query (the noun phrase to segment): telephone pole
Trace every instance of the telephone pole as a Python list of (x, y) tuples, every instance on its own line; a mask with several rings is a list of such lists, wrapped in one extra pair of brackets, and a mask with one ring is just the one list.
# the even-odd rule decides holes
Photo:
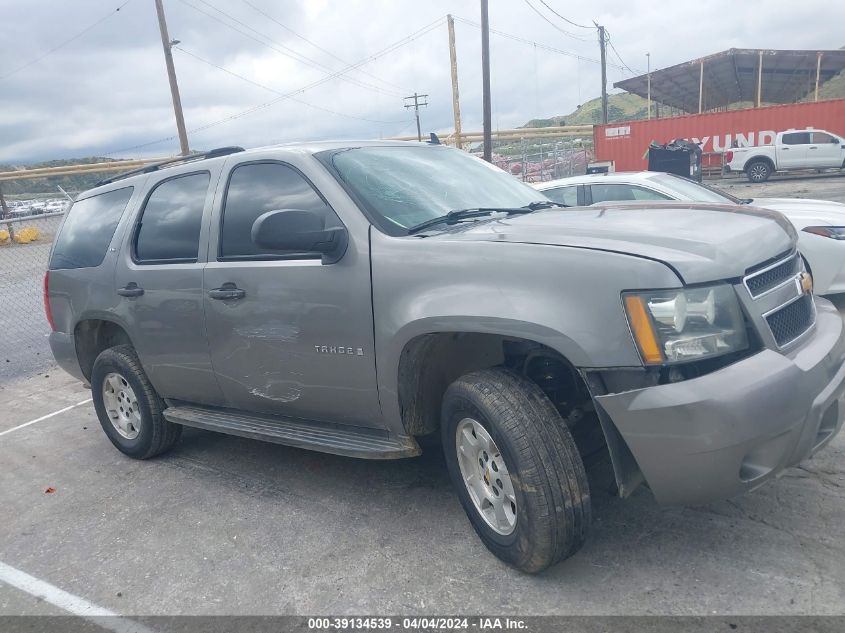
[(190, 153), (179, 91), (175, 73), (175, 69), (172, 54), (172, 46), (178, 42), (169, 38), (162, 0), (155, 0), (156, 9), (169, 81), (181, 151), (181, 155), (185, 156)]
[(420, 102), (420, 99), (424, 99), (429, 96), (426, 94), (419, 94), (415, 92), (412, 96), (405, 97), (405, 101), (413, 99), (413, 103), (405, 104), (405, 109), (414, 108), (418, 135), (418, 141), (422, 141), (419, 112), (419, 108), (429, 105), (426, 101)]
[(606, 72), (606, 42), (605, 27), (597, 24), (600, 48), (601, 72), (601, 94), (602, 116), (602, 124), (608, 124), (608, 107), (606, 83), (607, 83)]
[(488, 162), (492, 162), (491, 100), (490, 89), (490, 65), (489, 42), (489, 33), (488, 0), (481, 0), (481, 30), (482, 40), (481, 44), (482, 64), (482, 75), (483, 125), (483, 158)]
[(647, 59), (647, 99), (648, 115), (647, 117), (650, 121), (651, 117), (651, 93), (650, 60), (650, 52), (646, 53)]
[(450, 63), (452, 90), (454, 124), (456, 147), (462, 149), (461, 132), (461, 121), (457, 67), (454, 20), (451, 14), (447, 15), (448, 37), (450, 57)]

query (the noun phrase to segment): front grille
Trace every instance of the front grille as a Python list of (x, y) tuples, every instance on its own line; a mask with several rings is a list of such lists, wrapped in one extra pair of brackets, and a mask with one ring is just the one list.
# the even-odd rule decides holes
[(798, 338), (811, 327), (815, 319), (813, 299), (811, 295), (807, 294), (778, 309), (765, 317), (778, 346), (782, 347)]
[(745, 284), (753, 298), (758, 297), (786, 282), (800, 271), (798, 255), (794, 255), (789, 258), (770, 267), (765, 268), (758, 272), (752, 273), (745, 278)]

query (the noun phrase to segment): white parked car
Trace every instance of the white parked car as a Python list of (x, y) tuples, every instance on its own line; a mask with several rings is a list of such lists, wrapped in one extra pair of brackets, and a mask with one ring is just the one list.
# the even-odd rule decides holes
[(578, 176), (533, 184), (552, 200), (566, 206), (587, 206), (599, 203), (621, 201), (650, 201), (671, 200), (749, 205), (779, 211), (794, 225), (799, 235), (798, 246), (813, 277), (817, 294), (832, 294), (845, 292), (845, 204), (821, 200), (790, 198), (767, 198), (739, 199), (717, 189), (674, 175), (655, 172), (622, 172), (616, 173)]
[(841, 135), (821, 130), (790, 130), (776, 134), (775, 144), (730, 149), (725, 154), (726, 167), (729, 171), (745, 173), (749, 181), (757, 183), (766, 181), (775, 171), (811, 169), (845, 168), (845, 141)]

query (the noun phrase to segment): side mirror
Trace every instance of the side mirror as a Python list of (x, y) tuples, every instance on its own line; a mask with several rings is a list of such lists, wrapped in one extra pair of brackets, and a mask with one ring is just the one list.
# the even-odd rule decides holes
[(326, 229), (324, 219), (317, 213), (294, 209), (268, 211), (256, 219), (251, 230), (252, 241), (262, 249), (322, 254), (322, 264), (330, 264), (339, 261), (345, 252), (348, 242), (348, 235), (346, 229), (341, 227)]

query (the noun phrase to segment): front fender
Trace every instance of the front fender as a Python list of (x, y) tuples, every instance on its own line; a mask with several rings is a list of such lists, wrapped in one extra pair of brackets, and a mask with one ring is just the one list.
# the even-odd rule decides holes
[(379, 395), (387, 426), (399, 432), (403, 429), (398, 395), (398, 370), (402, 351), (410, 341), (421, 335), (442, 332), (469, 332), (493, 334), (535, 341), (559, 352), (577, 368), (635, 366), (641, 365), (621, 304), (621, 291), (634, 288), (676, 287), (681, 282), (668, 267), (654, 260), (590, 249), (493, 241), (455, 241), (430, 238), (392, 238), (373, 230), (371, 242), (374, 323)]

